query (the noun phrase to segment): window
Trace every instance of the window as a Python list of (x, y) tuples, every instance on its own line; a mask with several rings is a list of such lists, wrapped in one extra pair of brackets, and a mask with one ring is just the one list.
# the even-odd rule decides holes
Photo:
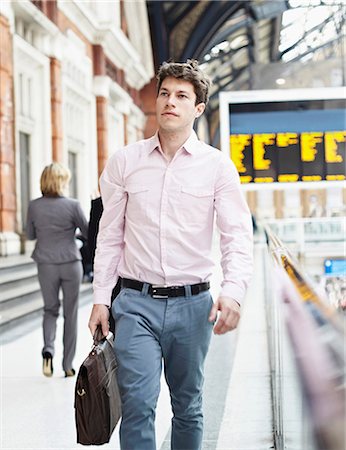
[(31, 195), (30, 194), (30, 135), (22, 132), (19, 133), (20, 155), (20, 180), (21, 202), (21, 210), (22, 226), (22, 230), (25, 230), (26, 225), (27, 211)]
[(69, 185), (69, 193), (70, 197), (77, 198), (78, 196), (78, 192), (77, 185), (78, 187), (77, 178), (77, 154), (73, 151), (69, 150), (68, 153), (68, 165), (71, 173), (71, 177)]

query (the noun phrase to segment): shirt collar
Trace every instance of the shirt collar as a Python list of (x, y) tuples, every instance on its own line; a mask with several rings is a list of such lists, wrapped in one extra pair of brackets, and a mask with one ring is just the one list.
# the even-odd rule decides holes
[(183, 148), (189, 153), (193, 155), (194, 154), (198, 151), (198, 147), (199, 141), (197, 136), (194, 130), (193, 129), (189, 137), (183, 145)]
[[(193, 155), (194, 154), (198, 151), (198, 145), (199, 141), (197, 136), (194, 130), (193, 129), (189, 137), (185, 142), (182, 147), (189, 153)], [(154, 136), (152, 136), (149, 140), (148, 153), (152, 153), (155, 149), (161, 149), (161, 147), (158, 135), (158, 131), (157, 131)]]

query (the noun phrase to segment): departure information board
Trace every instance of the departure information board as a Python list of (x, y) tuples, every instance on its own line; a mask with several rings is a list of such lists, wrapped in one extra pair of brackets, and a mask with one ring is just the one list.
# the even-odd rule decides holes
[[(248, 91), (246, 101), (239, 102), (231, 100), (223, 111), (228, 113), (228, 148), (226, 148), (238, 171), (242, 183), (285, 183), (315, 181), (341, 181), (346, 179), (345, 169), (346, 161), (346, 98), (321, 98), (302, 100), (290, 100), (286, 89), (284, 100), (274, 101), (249, 101), (252, 92), (258, 93), (262, 91)], [(278, 91), (269, 91), (279, 97)], [(294, 90), (295, 95), (299, 90)]]

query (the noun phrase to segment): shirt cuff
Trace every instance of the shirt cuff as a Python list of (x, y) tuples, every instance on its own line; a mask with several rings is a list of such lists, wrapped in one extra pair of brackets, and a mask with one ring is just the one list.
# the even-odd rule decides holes
[(238, 286), (232, 283), (224, 283), (222, 287), (222, 289), (220, 293), (220, 296), (225, 297), (229, 297), (236, 301), (240, 306), (242, 305), (244, 296), (244, 291)]
[(113, 288), (102, 289), (96, 288), (94, 286), (93, 303), (96, 304), (101, 304), (105, 305), (109, 307), (111, 304), (111, 297), (113, 289)]

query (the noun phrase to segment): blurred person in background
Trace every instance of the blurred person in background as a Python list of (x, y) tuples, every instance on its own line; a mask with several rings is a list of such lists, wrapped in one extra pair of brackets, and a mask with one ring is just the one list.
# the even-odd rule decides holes
[[(92, 281), (93, 279), (94, 263), (96, 247), (97, 237), (99, 230), (99, 223), (102, 216), (103, 209), (102, 198), (99, 196), (94, 199), (92, 199), (89, 219), (88, 240), (88, 245), (90, 254), (91, 262), (91, 272), (90, 277)], [(111, 296), (111, 302), (120, 292), (121, 286), (121, 282), (120, 277), (113, 289)], [(115, 331), (115, 324), (113, 316), (110, 313), (109, 318), (109, 329), (114, 335)]]
[(73, 361), (76, 349), (78, 304), (79, 292), (82, 275), (81, 255), (76, 243), (75, 234), (78, 227), (83, 235), (87, 239), (88, 223), (78, 201), (64, 196), (70, 179), (70, 171), (59, 163), (52, 163), (44, 168), (40, 181), (42, 197), (31, 201), (28, 208), (26, 232), (27, 238), (36, 242), (32, 257), (37, 264), (39, 281), (42, 293), (44, 305), (43, 320), (43, 331), (44, 345), (42, 350), (43, 364), (43, 374), (48, 377), (53, 376), (53, 359), (54, 355), (57, 320), (60, 308), (59, 291), (61, 287), (63, 296), (62, 300), (64, 321), (63, 338), (63, 357), (62, 366), (66, 377), (74, 376)]
[(308, 207), (309, 207), (308, 217), (314, 218), (319, 217), (323, 217), (324, 215), (324, 210), (322, 206), (319, 201), (319, 199), (316, 195), (312, 194), (314, 195), (310, 195), (309, 199), (309, 203)]
[(91, 204), (89, 220), (88, 239), (88, 245), (90, 254), (91, 262), (91, 271), (93, 276), (94, 261), (96, 246), (96, 242), (99, 229), (99, 223), (102, 215), (103, 209), (102, 198), (99, 196), (91, 200)]
[[(153, 137), (130, 145), (117, 151), (108, 161), (100, 179), (101, 194), (104, 210), (101, 218), (94, 263), (94, 303), (89, 322), (92, 335), (100, 325), (105, 336), (109, 333), (109, 308), (112, 289), (119, 278), (122, 289), (113, 302), (111, 311), (115, 320), (114, 348), (118, 363), (117, 375), (122, 403), (122, 419), (120, 427), (121, 450), (152, 450), (156, 449), (155, 434), (155, 411), (160, 388), (162, 361), (170, 393), (173, 413), (171, 439), (171, 449), (201, 450), (203, 431), (202, 394), (204, 364), (213, 328), (215, 334), (223, 334), (237, 327), (240, 315), (240, 306), (252, 273), (252, 243), (253, 235), (251, 215), (240, 188), (239, 176), (233, 163), (228, 156), (199, 140), (193, 129), (194, 120), (203, 114), (208, 98), (210, 81), (199, 67), (197, 61), (189, 60), (185, 63), (164, 63), (159, 70), (156, 111), (159, 130)], [(209, 291), (209, 280), (213, 266), (211, 254), (214, 214), (220, 235), (223, 275), (222, 291), (214, 304)]]

